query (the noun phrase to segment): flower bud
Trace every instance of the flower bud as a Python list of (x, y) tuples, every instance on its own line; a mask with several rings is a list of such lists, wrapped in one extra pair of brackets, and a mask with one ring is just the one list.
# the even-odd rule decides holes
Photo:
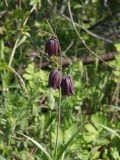
[(56, 70), (52, 70), (49, 75), (49, 85), (48, 83), (49, 87), (52, 87), (54, 89), (59, 89), (60, 88), (61, 80), (61, 74), (58, 70), (54, 69)]
[(70, 76), (66, 76), (62, 78), (61, 87), (62, 96), (63, 95), (70, 96), (74, 93), (74, 89), (71, 77)]
[(60, 45), (59, 40), (55, 38), (53, 38), (49, 39), (46, 43), (45, 48), (45, 53), (47, 53), (49, 57), (54, 56), (52, 55), (57, 56), (60, 52)]

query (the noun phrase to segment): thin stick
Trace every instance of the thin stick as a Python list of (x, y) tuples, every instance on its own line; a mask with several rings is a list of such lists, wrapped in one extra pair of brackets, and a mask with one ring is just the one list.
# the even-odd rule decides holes
[(8, 7), (8, 3), (7, 0), (4, 0), (7, 7)]
[[(79, 28), (87, 33), (93, 37), (97, 38), (98, 39), (103, 40), (109, 43), (113, 43), (113, 41), (109, 39), (104, 37), (92, 32), (88, 29), (80, 25), (79, 23), (75, 22), (73, 23), (77, 26), (75, 27), (79, 27)], [(62, 15), (62, 17), (69, 21), (70, 23), (71, 21), (71, 19), (65, 15)]]
[(46, 19), (45, 19), (52, 33), (55, 37), (57, 37), (50, 24), (48, 20)]
[(17, 76), (20, 81), (20, 83), (22, 87), (25, 91), (28, 96), (28, 92), (26, 88), (24, 80), (22, 78), (18, 73), (18, 72), (15, 71), (12, 67), (8, 66), (6, 67), (11, 71)]
[(17, 49), (17, 45), (19, 41), (19, 37), (16, 41), (11, 54), (9, 62), (9, 66), (11, 66), (15, 53), (16, 49)]
[(25, 19), (24, 24), (23, 22), (23, 26), (25, 26), (28, 20), (31, 13), (35, 10), (35, 6), (33, 6), (30, 11), (28, 15)]
[(77, 34), (79, 38), (82, 42), (88, 51), (91, 53), (102, 62), (107, 66), (108, 66), (113, 69), (119, 71), (120, 71), (120, 69), (115, 67), (112, 65), (107, 63), (99, 56), (89, 47), (80, 35), (78, 31), (74, 22), (71, 10), (70, 2), (68, 0), (68, 8), (71, 20), (72, 23), (76, 33)]

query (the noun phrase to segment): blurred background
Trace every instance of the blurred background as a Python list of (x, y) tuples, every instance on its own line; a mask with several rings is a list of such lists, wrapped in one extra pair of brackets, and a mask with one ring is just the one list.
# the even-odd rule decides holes
[[(120, 0), (29, 0), (1, 0), (0, 3), (0, 160), (78, 160), (120, 160), (120, 71)], [(55, 151), (58, 103), (59, 99), (59, 92), (48, 87), (48, 78), (50, 70), (54, 67), (44, 50), (46, 42), (48, 39), (54, 36), (53, 31), (57, 36), (61, 44), (62, 54), (63, 74), (71, 75), (74, 83), (75, 91), (74, 95), (70, 97), (62, 96), (61, 111), (61, 120), (59, 130), (57, 156), (55, 155)], [(28, 136), (26, 139), (21, 133)], [(38, 141), (39, 145), (34, 144)]]

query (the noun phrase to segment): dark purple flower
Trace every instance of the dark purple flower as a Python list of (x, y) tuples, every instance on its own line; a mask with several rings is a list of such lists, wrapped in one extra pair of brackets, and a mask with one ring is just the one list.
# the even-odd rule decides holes
[(74, 93), (74, 89), (71, 77), (69, 76), (64, 76), (62, 79), (61, 85), (61, 89), (62, 95), (70, 96)]
[(59, 89), (60, 88), (61, 80), (61, 73), (56, 69), (54, 70), (52, 70), (49, 75), (49, 85), (48, 83), (49, 87), (52, 87), (54, 89)]
[(50, 57), (54, 55), (57, 56), (60, 52), (60, 45), (59, 40), (55, 38), (53, 38), (49, 39), (46, 43), (45, 48), (45, 53), (47, 53)]

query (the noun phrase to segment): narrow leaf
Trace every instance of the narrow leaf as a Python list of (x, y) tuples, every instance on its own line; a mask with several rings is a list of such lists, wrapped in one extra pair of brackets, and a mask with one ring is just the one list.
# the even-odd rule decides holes
[(42, 145), (30, 137), (25, 135), (21, 133), (18, 133), (25, 137), (36, 145), (46, 156), (49, 160), (52, 160), (52, 157), (50, 155)]
[(57, 160), (60, 159), (65, 152), (66, 150), (69, 146), (73, 140), (79, 133), (81, 129), (83, 129), (84, 124), (87, 122), (87, 118), (84, 122), (79, 128), (71, 137), (65, 144), (64, 146), (60, 151), (57, 157)]
[(97, 123), (97, 124), (111, 133), (114, 134), (120, 139), (120, 135), (114, 130), (106, 126), (99, 123)]

